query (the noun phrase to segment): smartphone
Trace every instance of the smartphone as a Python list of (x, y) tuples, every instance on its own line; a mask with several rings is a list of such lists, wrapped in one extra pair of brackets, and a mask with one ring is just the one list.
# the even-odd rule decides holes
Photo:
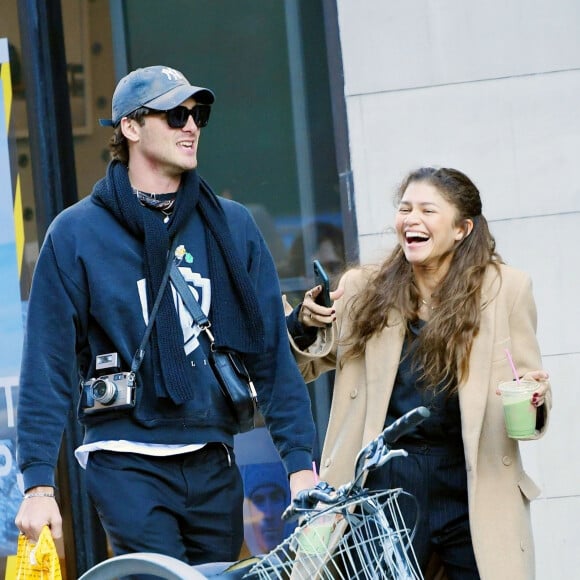
[(330, 296), (330, 284), (328, 275), (321, 264), (318, 260), (314, 260), (313, 265), (315, 281), (315, 285), (322, 285), (322, 291), (318, 295), (315, 300), (317, 304), (327, 307), (331, 307), (332, 304)]

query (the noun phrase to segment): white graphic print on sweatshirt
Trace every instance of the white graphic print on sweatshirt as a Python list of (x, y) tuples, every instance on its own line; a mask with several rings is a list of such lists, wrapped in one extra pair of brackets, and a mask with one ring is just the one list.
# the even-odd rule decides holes
[[(199, 345), (198, 337), (201, 330), (198, 325), (194, 323), (193, 319), (180, 297), (173, 286), (171, 286), (175, 305), (184, 335), (184, 349), (187, 356), (196, 349)], [(199, 274), (186, 267), (180, 267), (179, 269), (186, 281), (193, 296), (199, 303), (204, 314), (208, 315), (211, 302), (211, 283), (209, 278), (204, 278)], [(148, 324), (149, 316), (146, 292), (146, 283), (145, 279), (141, 279), (137, 283), (143, 317), (146, 324)]]

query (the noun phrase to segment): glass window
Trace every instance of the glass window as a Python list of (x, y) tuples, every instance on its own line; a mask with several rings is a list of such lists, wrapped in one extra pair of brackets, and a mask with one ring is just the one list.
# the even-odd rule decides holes
[(123, 43), (127, 54), (126, 71), (153, 63), (167, 64), (182, 71), (192, 83), (210, 87), (217, 93), (210, 123), (203, 131), (199, 170), (218, 194), (240, 201), (251, 210), (268, 243), (277, 265), (283, 288), (295, 302), (313, 282), (312, 259), (318, 257), (333, 276), (345, 265), (340, 200), (333, 133), (322, 2), (318, 0), (275, 2), (270, 0), (170, 1), (161, 3), (154, 0), (125, 0), (124, 7)]

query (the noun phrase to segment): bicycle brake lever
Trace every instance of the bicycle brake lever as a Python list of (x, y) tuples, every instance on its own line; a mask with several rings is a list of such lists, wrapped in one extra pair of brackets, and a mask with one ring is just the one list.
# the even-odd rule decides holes
[(302, 513), (312, 512), (319, 502), (328, 503), (332, 502), (331, 494), (335, 489), (324, 481), (320, 481), (315, 487), (303, 490), (297, 493), (291, 504), (285, 509), (281, 517), (285, 521), (289, 521), (295, 518)]
[(364, 461), (363, 471), (371, 470), (377, 467), (382, 464), (380, 462), (385, 454), (385, 450), (386, 446), (383, 440), (379, 439), (372, 442), (375, 443), (369, 448)]
[(382, 456), (376, 465), (375, 468), (381, 467), (383, 465), (388, 461), (395, 457), (405, 457), (409, 454), (406, 450), (402, 449), (389, 449), (389, 451)]

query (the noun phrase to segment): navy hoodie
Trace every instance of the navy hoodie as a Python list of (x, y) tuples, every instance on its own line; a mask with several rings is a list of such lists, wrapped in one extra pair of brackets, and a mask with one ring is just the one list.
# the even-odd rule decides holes
[[(145, 332), (148, 313), (145, 292), (142, 242), (133, 236), (103, 207), (89, 196), (58, 215), (49, 228), (38, 259), (30, 295), (20, 380), (17, 426), (18, 463), (24, 477), (24, 489), (40, 485), (54, 485), (54, 471), (67, 414), (74, 409), (85, 430), (84, 443), (113, 439), (162, 444), (222, 442), (232, 446), (237, 427), (206, 360), (207, 342), (180, 302), (176, 302), (184, 331), (185, 349), (197, 385), (194, 398), (181, 405), (174, 405), (170, 399), (157, 397), (152, 359), (148, 350), (137, 377), (136, 406), (130, 410), (87, 413), (79, 402), (79, 383), (95, 376), (95, 358), (98, 354), (119, 353), (122, 371), (127, 371)], [(288, 472), (310, 469), (314, 429), (308, 392), (289, 347), (278, 279), (271, 255), (248, 210), (236, 202), (220, 198), (236, 248), (254, 285), (265, 325), (265, 350), (258, 355), (246, 355), (245, 360), (257, 390), (260, 408), (275, 444)], [(178, 265), (205, 312), (209, 314), (220, 305), (211, 302), (211, 283), (208, 274), (204, 227), (198, 214), (194, 212), (177, 237), (186, 254)]]

